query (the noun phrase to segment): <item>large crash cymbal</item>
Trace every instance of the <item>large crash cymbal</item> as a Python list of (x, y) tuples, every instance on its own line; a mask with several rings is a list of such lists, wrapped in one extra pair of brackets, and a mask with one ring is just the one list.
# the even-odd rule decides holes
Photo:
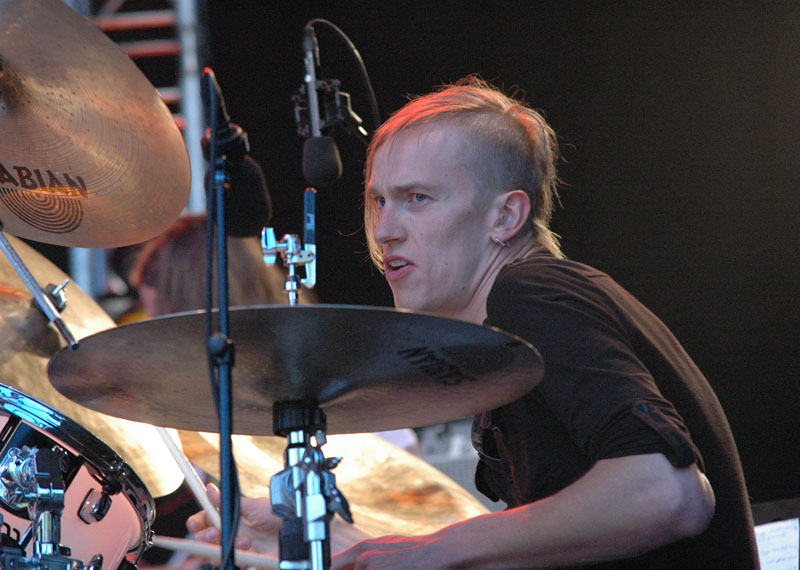
[(5, 232), (41, 242), (80, 247), (116, 247), (145, 241), (163, 231), (178, 217), (189, 196), (190, 174), (187, 150), (172, 115), (152, 85), (128, 57), (96, 27), (60, 0), (0, 0), (0, 197), (0, 222)]
[[(0, 382), (14, 388), (48, 405), (90, 432), (111, 448), (130, 465), (142, 479), (152, 496), (157, 497), (171, 492), (182, 482), (182, 474), (153, 426), (122, 420), (99, 413), (79, 405), (58, 393), (47, 379), (46, 368), (49, 358), (67, 344), (33, 302), (33, 297), (5, 257), (0, 254)], [(94, 301), (73, 283), (66, 288), (67, 305), (60, 315), (77, 339), (113, 327), (114, 323)], [(62, 271), (22, 241), (10, 236), (9, 240), (38, 283), (43, 286), (60, 283), (67, 277)]]
[[(343, 457), (342, 461), (335, 469), (336, 485), (348, 501), (356, 525), (362, 530), (374, 536), (393, 534), (416, 535), (432, 533), (447, 525), (488, 512), (485, 507), (457, 483), (423, 460), (372, 434), (331, 435), (323, 449), (326, 457)], [(287, 439), (276, 437), (234, 435), (232, 441), (241, 491), (244, 495), (254, 497), (269, 496), (269, 478), (284, 469), (283, 456)], [(184, 452), (188, 459), (214, 477), (219, 478), (219, 447), (217, 434), (179, 431)]]
[[(233, 433), (271, 436), (273, 403), (297, 401), (316, 402), (327, 415), (328, 433), (359, 433), (435, 424), (461, 418), (508, 403), (530, 391), (541, 378), (543, 366), (536, 350), (524, 341), (499, 330), (413, 312), (379, 308), (316, 305), (295, 307), (275, 306), (233, 308), (230, 313), (230, 331), (235, 348), (235, 366), (233, 370)], [(204, 311), (162, 317), (122, 326), (84, 338), (78, 351), (60, 351), (50, 362), (48, 372), (52, 383), (66, 396), (93, 409), (118, 417), (193, 431), (218, 431), (218, 424), (208, 378), (204, 324)]]

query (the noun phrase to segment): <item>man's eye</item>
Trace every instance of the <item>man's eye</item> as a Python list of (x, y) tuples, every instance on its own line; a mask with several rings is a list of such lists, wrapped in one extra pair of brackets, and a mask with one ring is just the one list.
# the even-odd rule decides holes
[(413, 198), (414, 202), (419, 203), (426, 201), (428, 198), (428, 196), (418, 193), (414, 193)]

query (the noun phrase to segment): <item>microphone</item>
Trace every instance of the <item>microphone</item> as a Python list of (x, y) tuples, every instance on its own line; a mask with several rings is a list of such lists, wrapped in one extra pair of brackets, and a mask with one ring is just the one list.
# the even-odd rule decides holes
[[(225, 219), (226, 235), (233, 237), (244, 237), (259, 236), (263, 227), (268, 225), (272, 216), (272, 204), (263, 170), (249, 154), (249, 144), (247, 133), (238, 125), (230, 121), (220, 86), (216, 80), (214, 73), (210, 68), (205, 68), (205, 73), (214, 89), (217, 109), (214, 131), (217, 151), (224, 159), (228, 180), (225, 190)], [(208, 148), (211, 136), (210, 126), (204, 134), (202, 142), (204, 157), (208, 160)], [(206, 184), (207, 193), (211, 184)]]
[(342, 174), (343, 168), (337, 145), (332, 137), (327, 136), (311, 137), (304, 142), (302, 160), (302, 170), (304, 177), (308, 184), (314, 187), (324, 188), (338, 181)]
[(262, 229), (269, 224), (272, 216), (272, 203), (263, 171), (259, 164), (250, 155), (245, 155), (239, 164), (233, 163), (228, 164), (229, 184), (225, 192), (226, 205), (225, 212), (225, 224), (227, 236), (235, 237), (243, 237), (260, 236)]
[(313, 187), (326, 187), (336, 182), (342, 176), (342, 164), (338, 149), (333, 138), (321, 135), (319, 102), (317, 89), (316, 68), (316, 63), (318, 59), (318, 44), (313, 28), (310, 22), (304, 27), (303, 42), (305, 73), (304, 79), (308, 100), (308, 107), (311, 131), (311, 137), (305, 141), (303, 149), (302, 172), (307, 182)]
[[(218, 153), (224, 156), (227, 161), (239, 163), (250, 150), (248, 136), (239, 125), (231, 122), (222, 92), (212, 69), (205, 67), (204, 72), (214, 89), (216, 104), (216, 121), (214, 126), (214, 133), (216, 137), (216, 145)], [(211, 136), (211, 127), (205, 131), (202, 143), (204, 156), (208, 161), (208, 147)], [(206, 103), (208, 106), (209, 92), (206, 84)]]

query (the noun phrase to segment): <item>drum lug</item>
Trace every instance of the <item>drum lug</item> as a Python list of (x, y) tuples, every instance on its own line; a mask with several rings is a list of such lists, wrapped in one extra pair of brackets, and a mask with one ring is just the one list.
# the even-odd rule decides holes
[(112, 503), (112, 499), (105, 491), (101, 492), (99, 497), (96, 498), (96, 489), (90, 489), (87, 494), (78, 513), (81, 520), (87, 524), (90, 524), (101, 521), (106, 515)]
[(151, 529), (148, 529), (145, 534), (144, 541), (144, 550), (145, 550), (153, 546), (153, 542), (155, 534), (155, 531)]
[(85, 570), (102, 570), (103, 561), (104, 559), (102, 554), (95, 554), (91, 559), (88, 565), (86, 565)]

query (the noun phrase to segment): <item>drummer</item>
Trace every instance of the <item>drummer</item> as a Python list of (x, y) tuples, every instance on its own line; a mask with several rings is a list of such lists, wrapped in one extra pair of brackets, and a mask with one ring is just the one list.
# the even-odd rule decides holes
[[(664, 324), (605, 273), (564, 257), (549, 226), (556, 198), (556, 135), (540, 114), (477, 78), (470, 77), (413, 100), (394, 114), (375, 134), (367, 155), (365, 225), (373, 261), (384, 271), (398, 308), (418, 310), (478, 324), (488, 323), (526, 339), (539, 349), (545, 362), (544, 379), (523, 398), (474, 418), (473, 439), (479, 454), (475, 483), (485, 495), (508, 504), (507, 510), (466, 520), (426, 536), (370, 538), (335, 556), (332, 568), (637, 568), (758, 568), (753, 526), (740, 461), (723, 411), (707, 381)], [(193, 531), (205, 527), (203, 514), (188, 520)]]

